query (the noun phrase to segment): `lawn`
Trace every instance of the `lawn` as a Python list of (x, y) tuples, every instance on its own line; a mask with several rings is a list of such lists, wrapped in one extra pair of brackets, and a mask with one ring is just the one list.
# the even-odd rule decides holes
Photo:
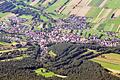
[(106, 3), (105, 7), (114, 9), (118, 8), (116, 9), (120, 8), (120, 0), (108, 0)]

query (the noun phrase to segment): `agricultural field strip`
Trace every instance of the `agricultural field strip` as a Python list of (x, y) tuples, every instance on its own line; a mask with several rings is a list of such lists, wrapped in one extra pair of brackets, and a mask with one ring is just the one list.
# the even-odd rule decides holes
[(105, 7), (113, 9), (117, 9), (115, 8), (119, 9), (120, 8), (119, 4), (120, 6), (120, 1), (118, 0), (108, 0), (104, 6)]
[[(104, 54), (101, 56), (99, 56), (95, 58), (91, 59), (91, 60), (100, 64), (107, 69), (111, 71), (114, 70), (119, 72), (120, 70), (120, 57), (119, 59), (120, 55), (115, 53), (111, 53), (109, 54)], [(103, 56), (103, 57), (102, 58), (102, 56)]]
[(64, 8), (63, 13), (67, 13), (66, 12), (68, 13), (72, 11), (75, 4), (76, 6), (77, 4), (78, 3), (82, 0), (73, 0), (71, 1), (67, 4), (65, 10)]
[[(79, 4), (76, 4), (76, 7), (72, 10), (71, 11), (70, 15), (71, 13), (71, 15), (74, 14), (78, 16), (84, 16), (88, 13), (87, 12), (92, 8), (86, 5), (87, 1), (87, 0), (86, 1), (82, 0)], [(81, 14), (81, 12), (82, 12), (82, 13)]]
[(120, 70), (114, 70), (109, 68), (105, 68), (108, 69), (110, 71), (112, 71), (114, 73), (120, 73)]
[(93, 22), (96, 23), (99, 18), (99, 17), (103, 12), (105, 9), (103, 8), (100, 12), (96, 18)]
[(14, 58), (2, 60), (0, 60), (0, 62), (12, 61), (15, 60), (22, 60), (22, 59), (30, 56), (27, 55), (21, 55), (23, 56), (19, 56)]
[(87, 4), (86, 5), (88, 6), (92, 0), (88, 0)]
[(0, 53), (8, 52), (16, 50), (24, 51), (28, 49), (29, 48), (19, 48), (17, 49), (6, 50), (0, 50)]
[(117, 9), (115, 13), (115, 17), (120, 17), (120, 9)]
[[(67, 0), (59, 0), (45, 10), (48, 12), (51, 12), (55, 10), (57, 9), (55, 8), (58, 8), (62, 6)], [(58, 6), (58, 4), (59, 4), (59, 5)]]
[(108, 0), (104, 0), (99, 7), (101, 8), (104, 7), (104, 6)]
[(96, 62), (100, 64), (105, 68), (107, 69), (108, 68), (115, 70), (120, 70), (120, 66), (119, 68), (120, 64), (116, 64), (111, 62), (102, 61), (94, 58), (95, 59), (90, 59), (94, 62)]
[(120, 65), (120, 60), (118, 59), (107, 59), (96, 57), (97, 58), (93, 58), (97, 60), (106, 62), (117, 65)]

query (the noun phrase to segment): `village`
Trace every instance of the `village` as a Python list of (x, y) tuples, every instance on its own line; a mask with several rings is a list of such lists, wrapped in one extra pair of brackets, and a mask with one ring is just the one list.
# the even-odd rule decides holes
[[(82, 36), (79, 34), (74, 33), (70, 32), (68, 33), (63, 30), (71, 30), (69, 31), (76, 29), (82, 30), (82, 29), (86, 28), (86, 22), (85, 17), (77, 17), (75, 18), (72, 16), (73, 17), (72, 19), (71, 18), (70, 20), (71, 16), (68, 20), (65, 21), (71, 21), (72, 24), (73, 24), (74, 21), (74, 26), (71, 26), (71, 24), (65, 24), (64, 26), (64, 24), (65, 20), (63, 23), (61, 20), (57, 20), (59, 21), (59, 25), (57, 22), (57, 25), (50, 28), (47, 28), (42, 26), (43, 29), (46, 29), (44, 30), (33, 30), (28, 27), (29, 26), (23, 25), (21, 24), (27, 21), (27, 19), (20, 18), (16, 17), (9, 17), (9, 19), (1, 22), (0, 26), (0, 30), (1, 34), (0, 38), (4, 40), (10, 40), (11, 42), (15, 41), (18, 42), (22, 42), (22, 41), (27, 43), (28, 42), (36, 42), (40, 45), (43, 50), (45, 49), (46, 51), (46, 45), (50, 44), (51, 43), (57, 43), (55, 44), (64, 42), (81, 43), (96, 43), (102, 46), (111, 47), (115, 47), (120, 45), (120, 39), (116, 39), (108, 40), (109, 39), (102, 40), (98, 38), (95, 36), (91, 36), (88, 38), (86, 38)], [(76, 21), (77, 24), (75, 26), (75, 24)], [(7, 34), (8, 34), (7, 36), (3, 36)], [(22, 38), (24, 37), (25, 39)], [(73, 19), (73, 22), (72, 21), (72, 20)], [(62, 23), (63, 25), (61, 25)]]

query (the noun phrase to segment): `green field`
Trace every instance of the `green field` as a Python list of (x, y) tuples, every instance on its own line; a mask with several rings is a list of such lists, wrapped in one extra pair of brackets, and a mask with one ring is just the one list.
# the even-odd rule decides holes
[(47, 70), (48, 69), (42, 68), (38, 68), (40, 69), (35, 70), (35, 73), (37, 73), (37, 75), (41, 75), (45, 77), (54, 77), (55, 75), (55, 73)]
[(105, 6), (105, 7), (109, 8), (116, 9), (120, 8), (120, 0), (108, 0)]
[(116, 70), (120, 71), (120, 64), (116, 64), (107, 62), (94, 59), (91, 60), (100, 64), (105, 68), (107, 69), (108, 68), (114, 70)]
[(105, 0), (92, 0), (89, 5), (92, 6), (98, 6)]
[(0, 60), (0, 62), (4, 62), (11, 61), (21, 60), (25, 58), (30, 57), (28, 55), (24, 54), (23, 55), (13, 58), (10, 59)]
[(104, 57), (105, 58), (99, 57), (92, 59), (92, 61), (96, 62), (102, 65), (104, 68), (109, 69), (120, 71), (120, 55), (115, 53), (110, 53), (112, 54), (105, 54), (103, 55)]
[(54, 10), (55, 10), (63, 5), (67, 0), (58, 0), (57, 2), (50, 6), (47, 10), (47, 12), (54, 12)]
[(102, 9), (97, 7), (94, 7), (90, 9), (86, 15), (87, 17), (91, 17), (95, 19), (99, 14)]
[(118, 32), (119, 25), (115, 25), (112, 30), (114, 32)]

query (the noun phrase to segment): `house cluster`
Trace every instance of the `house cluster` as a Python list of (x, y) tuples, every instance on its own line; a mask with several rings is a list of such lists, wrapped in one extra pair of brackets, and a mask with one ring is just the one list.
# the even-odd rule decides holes
[(120, 41), (119, 43), (120, 40), (102, 40), (94, 38), (92, 39), (87, 39), (83, 37), (82, 37), (79, 35), (78, 35), (71, 33), (63, 33), (61, 30), (63, 29), (53, 29), (52, 31), (48, 32), (36, 32), (38, 33), (34, 32), (31, 32), (27, 34), (28, 37), (28, 34), (31, 38), (31, 41), (36, 41), (43, 47), (48, 44), (51, 43), (56, 43), (67, 42), (71, 42), (75, 43), (73, 42), (78, 43), (88, 43), (95, 42), (103, 46), (108, 46), (109, 47), (116, 46), (120, 45)]

